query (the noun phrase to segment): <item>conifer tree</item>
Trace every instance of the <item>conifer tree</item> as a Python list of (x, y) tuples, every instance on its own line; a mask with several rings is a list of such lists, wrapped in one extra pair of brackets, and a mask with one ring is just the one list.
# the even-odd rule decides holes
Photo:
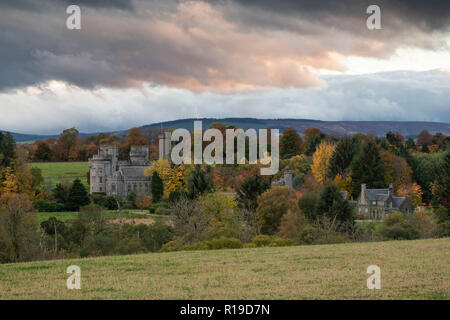
[(157, 170), (153, 171), (151, 181), (151, 185), (152, 201), (156, 203), (160, 201), (163, 195), (164, 189), (163, 182), (156, 171)]
[(368, 141), (363, 147), (362, 152), (356, 157), (351, 166), (352, 172), (352, 178), (353, 184), (352, 193), (356, 198), (360, 192), (361, 184), (365, 183), (368, 188), (381, 188), (385, 187), (384, 179), (385, 177), (385, 172), (384, 167), (377, 144), (373, 141)]
[(67, 208), (70, 210), (74, 211), (78, 211), (82, 205), (83, 206), (87, 205), (91, 202), (90, 201), (89, 195), (86, 189), (79, 179), (75, 179), (69, 191), (67, 201)]

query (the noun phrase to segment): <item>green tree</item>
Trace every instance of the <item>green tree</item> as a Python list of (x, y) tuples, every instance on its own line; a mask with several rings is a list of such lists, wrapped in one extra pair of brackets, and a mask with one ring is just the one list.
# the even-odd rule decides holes
[(163, 182), (156, 171), (157, 170), (153, 171), (151, 181), (151, 185), (152, 201), (156, 203), (160, 201), (163, 195), (164, 189)]
[(302, 149), (302, 140), (300, 136), (295, 129), (289, 128), (284, 130), (280, 138), (280, 157), (283, 159), (287, 159), (292, 157), (301, 153)]
[(211, 167), (207, 166), (205, 170), (199, 165), (194, 165), (194, 169), (191, 173), (190, 177), (189, 177), (187, 186), (188, 188), (188, 194), (191, 199), (195, 198), (198, 196), (211, 190), (213, 186), (213, 183), (211, 171)]
[(315, 208), (315, 216), (318, 217), (324, 215), (342, 222), (352, 222), (354, 219), (354, 214), (353, 209), (349, 202), (344, 198), (338, 188), (334, 186), (330, 185), (324, 188), (321, 193)]
[(447, 209), (450, 214), (450, 151), (445, 154), (444, 161), (441, 172), (437, 180), (436, 194), (438, 203)]
[(71, 188), (69, 190), (67, 201), (67, 208), (72, 211), (78, 211), (82, 205), (83, 206), (87, 205), (91, 202), (90, 201), (89, 195), (85, 187), (78, 178), (73, 181)]
[(52, 157), (52, 152), (48, 144), (44, 142), (39, 142), (41, 143), (38, 143), (36, 150), (33, 155), (33, 159), (37, 161), (50, 161)]
[(238, 198), (239, 206), (248, 210), (256, 210), (257, 204), (257, 200), (258, 196), (265, 192), (270, 186), (268, 182), (259, 175), (253, 175), (246, 178), (240, 186), (238, 193)]
[(295, 193), (286, 186), (275, 186), (265, 192), (258, 197), (257, 218), (258, 222), (261, 227), (261, 233), (272, 235), (276, 233), (280, 224), (282, 216), (286, 214), (290, 210), (298, 210)]
[(13, 164), (13, 162), (16, 157), (16, 145), (15, 141), (10, 133), (8, 132), (4, 135), (0, 130), (0, 167), (4, 168), (5, 167), (11, 167)]
[(52, 191), (53, 197), (56, 202), (61, 204), (65, 206), (67, 205), (68, 196), (69, 192), (64, 187), (61, 183), (58, 183), (54, 189)]
[(348, 137), (344, 137), (339, 141), (331, 158), (329, 164), (329, 175), (330, 179), (334, 179), (337, 174), (340, 174), (343, 178), (345, 175), (345, 170), (350, 166), (353, 159), (355, 155), (357, 150), (357, 146), (352, 139)]
[(410, 138), (408, 138), (407, 142), (406, 140), (406, 145), (407, 149), (414, 149), (412, 150), (416, 149), (416, 145), (414, 141), (414, 139)]
[(352, 173), (351, 177), (353, 182), (352, 189), (352, 193), (356, 198), (360, 192), (361, 184), (365, 183), (370, 188), (381, 188), (385, 186), (385, 171), (383, 162), (378, 147), (374, 141), (370, 140), (364, 144), (362, 151), (354, 160), (351, 165)]

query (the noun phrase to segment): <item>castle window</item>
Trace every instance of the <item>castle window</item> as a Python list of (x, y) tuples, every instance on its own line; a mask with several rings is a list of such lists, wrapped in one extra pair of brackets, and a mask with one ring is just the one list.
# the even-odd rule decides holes
[(128, 184), (127, 186), (127, 190), (130, 191), (131, 191), (131, 184)]
[(103, 190), (101, 186), (100, 187), (99, 189), (101, 193)]
[(115, 192), (116, 191), (116, 187), (115, 184), (112, 184), (111, 187), (112, 192)]
[(102, 183), (102, 177), (99, 177), (99, 182)]

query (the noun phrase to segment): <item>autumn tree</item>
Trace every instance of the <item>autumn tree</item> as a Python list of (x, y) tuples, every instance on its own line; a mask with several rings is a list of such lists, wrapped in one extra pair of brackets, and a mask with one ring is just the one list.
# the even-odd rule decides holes
[(390, 185), (388, 184), (393, 183), (395, 189), (397, 190), (403, 185), (410, 184), (411, 182), (412, 170), (404, 158), (395, 155), (385, 150), (381, 150), (380, 153), (384, 165), (385, 177), (385, 185)]
[(38, 161), (50, 161), (52, 158), (52, 152), (48, 144), (44, 142), (39, 142), (35, 151), (33, 155), (33, 160)]
[(311, 156), (315, 151), (317, 147), (322, 141), (326, 136), (320, 129), (316, 128), (309, 128), (304, 131), (305, 145), (305, 154), (309, 156)]
[(237, 206), (237, 202), (234, 195), (222, 192), (215, 192), (202, 195), (198, 200), (198, 206), (201, 211), (209, 217), (209, 225), (208, 229), (204, 235), (205, 239), (209, 239), (218, 238), (222, 236), (227, 237), (239, 237), (239, 233), (240, 229), (239, 225), (239, 221), (236, 210)]
[(282, 216), (280, 224), (277, 233), (278, 236), (283, 238), (292, 240), (295, 244), (300, 242), (301, 235), (307, 224), (307, 220), (301, 212), (297, 209), (298, 210), (290, 210)]
[(386, 138), (389, 143), (394, 146), (398, 148), (400, 148), (402, 147), (404, 142), (404, 138), (401, 134), (400, 132), (396, 131), (395, 132), (389, 131), (390, 132), (386, 133)]
[(300, 154), (302, 151), (302, 140), (300, 136), (295, 129), (289, 128), (283, 131), (280, 140), (280, 157), (283, 159), (287, 159), (293, 156)]
[(172, 192), (179, 191), (186, 191), (184, 180), (184, 173), (185, 165), (171, 165), (168, 160), (164, 159), (160, 159), (153, 162), (151, 166), (145, 170), (145, 175), (153, 175), (153, 172), (157, 172), (158, 175), (162, 180), (164, 188), (164, 196), (168, 198)]
[(131, 128), (128, 133), (127, 139), (126, 141), (127, 147), (135, 146), (139, 145), (139, 146), (148, 144), (148, 142), (146, 138), (143, 134), (140, 128)]
[(415, 182), (411, 183), (409, 183), (400, 185), (398, 189), (397, 188), (397, 193), (399, 196), (403, 196), (408, 198), (410, 200), (414, 207), (417, 207), (422, 205), (422, 198), (423, 194), (421, 186), (419, 185)]
[(11, 193), (0, 196), (0, 248), (3, 247), (3, 249), (0, 253), (0, 261), (5, 262), (13, 262), (32, 260), (38, 252), (37, 244), (39, 244), (37, 232), (38, 229), (35, 218), (31, 213), (32, 207), (31, 203), (26, 196), (18, 194)]
[(19, 190), (19, 183), (18, 179), (16, 175), (13, 171), (11, 167), (5, 167), (3, 170), (3, 175), (4, 179), (3, 184), (3, 193), (17, 193)]
[(322, 142), (317, 148), (313, 156), (313, 163), (311, 167), (312, 172), (317, 181), (322, 184), (328, 180), (330, 159), (332, 158), (335, 149), (335, 145), (328, 142)]
[(78, 149), (77, 151), (78, 143), (78, 130), (74, 128), (65, 129), (60, 135), (54, 148), (53, 152), (56, 158), (60, 160), (67, 161), (76, 160), (78, 156)]
[(426, 130), (423, 130), (419, 133), (418, 138), (418, 142), (417, 140), (418, 145), (422, 146), (426, 145), (428, 146), (432, 144), (432, 140), (433, 138), (431, 134)]
[(384, 180), (385, 176), (384, 165), (380, 153), (379, 148), (373, 140), (369, 140), (364, 145), (362, 150), (358, 156), (357, 155), (351, 165), (352, 173), (351, 177), (353, 182), (352, 195), (356, 198), (360, 192), (361, 184), (365, 183), (370, 188), (382, 188), (386, 185)]
[(297, 206), (295, 193), (286, 186), (275, 186), (260, 195), (258, 199), (257, 214), (257, 218), (258, 222), (261, 227), (261, 233), (272, 235), (276, 233), (280, 224), (282, 216), (290, 210), (296, 210)]

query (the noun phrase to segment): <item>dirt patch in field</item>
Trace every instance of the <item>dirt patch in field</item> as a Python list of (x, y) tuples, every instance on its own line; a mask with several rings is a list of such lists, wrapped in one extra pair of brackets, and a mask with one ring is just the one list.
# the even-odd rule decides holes
[[(127, 224), (136, 225), (141, 224), (150, 225), (156, 222), (155, 221), (155, 220), (151, 218), (123, 218), (122, 221), (123, 224)], [(117, 224), (120, 224), (120, 219), (118, 218), (114, 219), (107, 220), (109, 221), (109, 222)]]

